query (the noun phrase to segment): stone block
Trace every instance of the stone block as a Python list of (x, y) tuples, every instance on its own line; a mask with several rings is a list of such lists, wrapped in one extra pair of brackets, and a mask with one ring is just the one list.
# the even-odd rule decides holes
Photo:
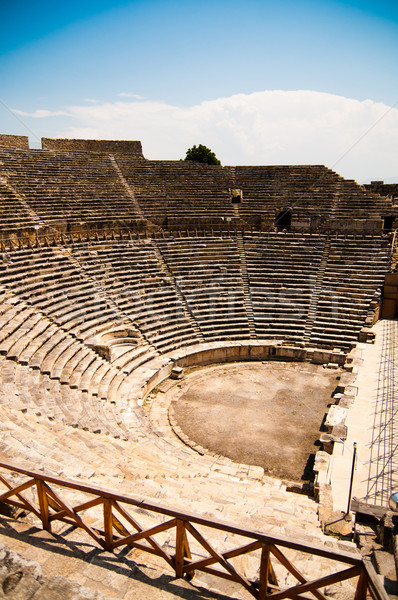
[(46, 138), (42, 137), (41, 140), (42, 149), (47, 150), (58, 150), (74, 152), (75, 151), (81, 152), (114, 153), (119, 153), (138, 156), (137, 157), (143, 158), (142, 151), (142, 146), (140, 141), (99, 140), (85, 139), (60, 139)]
[(345, 420), (347, 416), (347, 409), (343, 408), (338, 405), (332, 405), (329, 409), (326, 420), (325, 421), (325, 425), (328, 429), (329, 433), (332, 433), (332, 429), (337, 426), (344, 424)]
[(28, 136), (9, 135), (5, 134), (0, 134), (0, 146), (5, 146), (24, 149), (29, 149), (29, 141)]

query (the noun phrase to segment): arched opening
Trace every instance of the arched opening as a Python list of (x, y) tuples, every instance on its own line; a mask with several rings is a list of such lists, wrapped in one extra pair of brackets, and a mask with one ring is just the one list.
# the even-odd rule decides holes
[(292, 213), (291, 209), (287, 208), (286, 209), (280, 210), (277, 214), (275, 218), (275, 226), (279, 229), (284, 229), (289, 230), (291, 226), (291, 221)]

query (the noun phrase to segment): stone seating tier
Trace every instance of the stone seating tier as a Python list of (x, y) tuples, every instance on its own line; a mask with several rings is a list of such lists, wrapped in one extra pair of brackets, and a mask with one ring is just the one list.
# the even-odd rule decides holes
[[(50, 151), (6, 147), (0, 145), (0, 207), (4, 216), (0, 230), (14, 232), (26, 230), (63, 231), (85, 227), (138, 226), (146, 220), (166, 228), (176, 229), (188, 227), (190, 223), (208, 228), (218, 224), (221, 228), (251, 226), (268, 229), (274, 228), (276, 214), (286, 209), (292, 210), (292, 228), (310, 227), (303, 222), (310, 220), (312, 231), (327, 224), (333, 228), (333, 218), (337, 227), (349, 231), (352, 220), (380, 221), (392, 211), (391, 200), (341, 177), (326, 167), (319, 165), (252, 167), (227, 167), (203, 165), (187, 161), (153, 161), (137, 158), (134, 154), (70, 151), (57, 148)], [(229, 192), (232, 187), (244, 190), (241, 204), (232, 204)]]
[[(80, 371), (80, 360), (84, 360), (81, 377), (75, 376), (76, 382), (89, 380), (86, 372), (94, 369), (89, 359), (95, 348), (91, 339), (108, 332), (109, 348), (113, 344), (111, 332), (117, 325), (126, 324), (135, 332), (134, 345), (146, 348), (150, 353), (163, 352), (199, 341), (260, 338), (302, 342), (306, 332), (306, 343), (329, 346), (334, 344), (346, 348), (347, 344), (355, 341), (364, 322), (375, 291), (381, 287), (388, 264), (388, 241), (375, 238), (354, 239), (292, 234), (259, 234), (261, 235), (186, 238), (170, 236), (158, 239), (90, 243), (84, 242), (68, 247), (52, 247), (10, 251), (4, 256), (0, 269), (0, 284), (5, 292), (1, 307), (0, 352), (68, 381), (74, 370)], [(146, 352), (135, 354), (134, 348), (129, 348), (128, 355), (139, 364), (145, 360)], [(130, 371), (129, 365), (120, 359), (116, 365)]]
[(61, 151), (53, 152), (38, 150), (28, 150), (12, 149), (0, 147), (0, 175), (4, 181), (0, 191), (1, 208), (9, 196), (9, 189), (14, 190), (15, 206), (28, 209), (28, 221), (18, 218), (23, 215), (15, 215), (14, 222), (9, 222), (17, 229), (33, 227), (39, 223), (47, 226), (51, 225), (63, 231), (67, 225), (83, 223), (108, 222), (124, 222), (141, 218), (127, 193), (109, 156), (105, 154), (71, 153)]

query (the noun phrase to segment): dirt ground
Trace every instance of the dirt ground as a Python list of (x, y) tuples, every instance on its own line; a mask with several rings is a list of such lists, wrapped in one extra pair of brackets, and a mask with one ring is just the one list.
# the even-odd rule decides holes
[(297, 482), (311, 480), (313, 455), (319, 448), (315, 445), (319, 438), (320, 428), (341, 372), (308, 363), (273, 362), (261, 363), (234, 363), (206, 367), (187, 374), (183, 382), (183, 393), (174, 404), (175, 417), (181, 429), (191, 440), (212, 451), (238, 462), (261, 466), (268, 475)]

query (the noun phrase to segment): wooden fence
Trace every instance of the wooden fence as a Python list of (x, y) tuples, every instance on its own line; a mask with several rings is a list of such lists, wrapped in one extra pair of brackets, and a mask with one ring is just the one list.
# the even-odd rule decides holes
[[(6, 489), (0, 496), (0, 502), (32, 512), (42, 523), (44, 529), (50, 532), (53, 522), (60, 521), (83, 530), (100, 546), (111, 552), (122, 546), (129, 546), (161, 557), (175, 573), (176, 577), (193, 577), (195, 571), (202, 571), (238, 583), (257, 600), (290, 598), (327, 600), (323, 588), (349, 579), (356, 589), (355, 600), (366, 600), (369, 596), (376, 600), (388, 600), (388, 596), (380, 583), (371, 563), (347, 552), (338, 552), (296, 540), (269, 535), (241, 528), (235, 525), (180, 512), (145, 500), (136, 499), (86, 485), (40, 474), (6, 464), (0, 462), (0, 468), (5, 474), (0, 473), (0, 482)], [(329, 559), (334, 571), (310, 582), (285, 555), (288, 548), (307, 555)], [(231, 559), (254, 552), (259, 567), (256, 579), (250, 580), (232, 564)], [(211, 535), (214, 531), (247, 539), (244, 544), (240, 540), (237, 546), (226, 551), (217, 550)], [(279, 587), (274, 567), (278, 561), (293, 577), (296, 583), (286, 588)], [(162, 520), (157, 524), (146, 528), (141, 526), (133, 512), (136, 508)], [(174, 530), (175, 548), (172, 553), (155, 538), (158, 533)], [(85, 512), (95, 507), (102, 526), (94, 527), (90, 519), (85, 519)], [(65, 496), (68, 490), (81, 494), (81, 502), (73, 507)], [(23, 494), (29, 490), (29, 499)], [(207, 533), (205, 538), (204, 527)]]

